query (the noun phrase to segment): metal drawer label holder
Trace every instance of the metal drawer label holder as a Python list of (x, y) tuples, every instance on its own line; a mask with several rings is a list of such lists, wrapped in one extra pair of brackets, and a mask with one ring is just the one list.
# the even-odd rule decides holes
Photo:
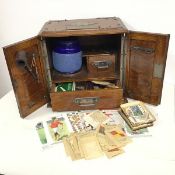
[(98, 69), (105, 69), (109, 68), (110, 65), (112, 65), (112, 61), (108, 60), (104, 60), (102, 61), (95, 61), (91, 64), (94, 66)]
[(82, 98), (76, 98), (74, 99), (74, 103), (80, 106), (92, 106), (96, 105), (99, 100), (99, 97), (84, 97)]

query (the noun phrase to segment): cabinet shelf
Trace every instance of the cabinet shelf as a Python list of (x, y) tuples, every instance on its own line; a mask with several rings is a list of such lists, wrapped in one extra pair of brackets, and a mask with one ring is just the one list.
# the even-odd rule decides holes
[(88, 73), (88, 72), (85, 66), (78, 72), (73, 74), (63, 74), (55, 70), (52, 70), (52, 81), (53, 83), (64, 82), (69, 82), (76, 81), (74, 82), (82, 81), (86, 81), (99, 80), (97, 81), (104, 80), (114, 80), (119, 79), (119, 73), (117, 73), (109, 75), (110, 74), (106, 75), (105, 71), (104, 73), (96, 74), (92, 74)]

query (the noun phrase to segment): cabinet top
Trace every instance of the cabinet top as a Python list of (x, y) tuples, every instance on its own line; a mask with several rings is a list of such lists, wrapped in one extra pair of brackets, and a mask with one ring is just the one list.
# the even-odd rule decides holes
[(123, 23), (120, 18), (114, 17), (109, 17), (107, 18), (97, 18), (85, 19), (65, 20), (49, 21), (45, 23), (39, 34), (40, 36), (47, 37), (55, 37), (72, 36), (91, 35), (111, 34), (124, 33), (128, 31), (124, 24)]

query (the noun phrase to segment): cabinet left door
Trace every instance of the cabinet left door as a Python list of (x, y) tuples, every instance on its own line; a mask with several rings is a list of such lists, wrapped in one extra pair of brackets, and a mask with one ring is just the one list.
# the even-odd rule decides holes
[(23, 118), (27, 116), (33, 112), (37, 109), (42, 106), (48, 102), (48, 91), (45, 71), (44, 60), (42, 56), (42, 50), (40, 41), (38, 37), (34, 37), (24, 41), (13, 44), (9, 46), (3, 48), (12, 83), (18, 106), (21, 117)]

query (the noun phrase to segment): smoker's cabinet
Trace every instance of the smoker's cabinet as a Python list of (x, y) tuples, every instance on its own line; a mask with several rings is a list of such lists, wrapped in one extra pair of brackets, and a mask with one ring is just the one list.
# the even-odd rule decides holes
[[(36, 37), (5, 47), (4, 52), (11, 78), (21, 117), (25, 117), (43, 105), (49, 103), (54, 111), (82, 110), (85, 109), (113, 109), (118, 107), (123, 101), (123, 97), (127, 97), (139, 100), (156, 105), (160, 103), (167, 54), (169, 39), (169, 35), (130, 31), (126, 28), (120, 19), (115, 17), (109, 18), (83, 19), (73, 20), (50, 21), (46, 23)], [(69, 37), (76, 37), (80, 44), (83, 55), (83, 64), (82, 68), (79, 72), (69, 75), (62, 74), (55, 70), (53, 66), (52, 57), (53, 43), (57, 40), (63, 39)], [(55, 87), (57, 83), (72, 82), (87, 82), (92, 80), (116, 82), (119, 88), (113, 88), (93, 90), (83, 90), (68, 92), (56, 92)]]

